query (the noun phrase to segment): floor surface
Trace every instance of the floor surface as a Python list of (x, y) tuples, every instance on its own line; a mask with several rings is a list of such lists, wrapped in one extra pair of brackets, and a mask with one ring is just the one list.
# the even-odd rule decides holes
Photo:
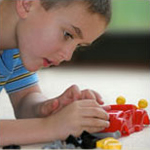
[[(150, 104), (150, 90), (149, 92), (150, 84), (150, 70), (149, 66), (139, 65), (108, 65), (96, 64), (98, 65), (92, 64), (88, 65), (82, 64), (83, 65), (76, 64), (78, 65), (63, 65), (59, 67), (52, 67), (48, 69), (44, 69), (38, 72), (40, 81), (39, 83), (41, 87), (43, 92), (47, 97), (51, 98), (60, 95), (67, 88), (73, 84), (77, 84), (80, 89), (87, 89), (87, 88), (95, 90), (101, 94), (106, 104), (115, 104), (115, 98), (121, 95), (127, 99), (127, 103), (133, 104), (137, 105), (138, 101), (143, 98), (147, 99)], [(121, 138), (119, 140), (123, 145), (123, 150), (142, 150), (140, 149), (146, 150), (150, 148), (150, 141), (149, 143), (150, 135), (150, 127), (146, 127), (143, 131), (133, 134), (127, 137)], [(6, 94), (3, 90), (0, 96), (0, 119), (14, 119), (14, 114)], [(22, 147), (28, 149), (34, 148), (33, 149), (37, 148), (41, 149), (42, 145), (29, 145), (29, 146)], [(150, 117), (150, 105), (146, 109)]]

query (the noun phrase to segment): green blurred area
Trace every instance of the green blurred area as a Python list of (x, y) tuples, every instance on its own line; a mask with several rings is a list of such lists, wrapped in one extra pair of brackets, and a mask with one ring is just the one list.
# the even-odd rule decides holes
[(112, 20), (109, 26), (108, 31), (113, 31), (124, 32), (128, 31), (143, 32), (150, 32), (150, 1), (148, 0), (112, 0)]

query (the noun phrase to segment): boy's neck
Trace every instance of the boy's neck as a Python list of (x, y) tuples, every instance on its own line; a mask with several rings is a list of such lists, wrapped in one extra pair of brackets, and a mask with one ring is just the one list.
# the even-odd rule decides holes
[(16, 25), (16, 18), (15, 13), (16, 15), (15, 9), (13, 7), (14, 4), (9, 2), (9, 6), (7, 2), (8, 1), (2, 1), (0, 4), (0, 11), (1, 9), (0, 18), (0, 41), (1, 39), (0, 46), (0, 51), (3, 50), (8, 49), (15, 48), (17, 47), (16, 40), (17, 42), (16, 37), (16, 33), (15, 29)]
[(4, 52), (0, 50), (0, 55)]

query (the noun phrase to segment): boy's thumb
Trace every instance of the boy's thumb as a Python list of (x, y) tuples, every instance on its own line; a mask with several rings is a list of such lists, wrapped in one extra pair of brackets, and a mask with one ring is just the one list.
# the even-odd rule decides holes
[(58, 100), (56, 99), (57, 100), (47, 102), (46, 105), (44, 105), (43, 109), (42, 107), (42, 112), (45, 117), (51, 114), (52, 113), (58, 108), (59, 104)]

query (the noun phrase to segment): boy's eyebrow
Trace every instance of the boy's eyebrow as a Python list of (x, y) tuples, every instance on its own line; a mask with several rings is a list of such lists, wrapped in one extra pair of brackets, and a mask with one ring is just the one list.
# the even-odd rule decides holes
[[(76, 27), (72, 25), (72, 27), (77, 35), (78, 35), (79, 38), (83, 39), (83, 34), (80, 28)], [(90, 46), (92, 44), (90, 43), (84, 43), (84, 46)]]
[(83, 34), (80, 28), (76, 27), (72, 25), (72, 27), (77, 35), (79, 36), (79, 38), (83, 39)]

